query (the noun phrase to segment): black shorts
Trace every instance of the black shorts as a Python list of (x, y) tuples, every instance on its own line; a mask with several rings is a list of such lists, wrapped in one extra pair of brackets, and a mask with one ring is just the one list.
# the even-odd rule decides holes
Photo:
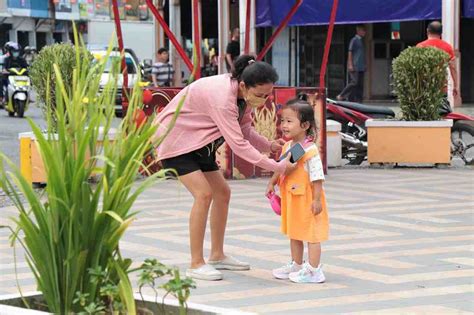
[(201, 148), (185, 154), (163, 160), (161, 161), (164, 168), (175, 169), (179, 177), (201, 169), (202, 172), (210, 172), (220, 170), (216, 162), (216, 152), (218, 148), (224, 141), (222, 137)]

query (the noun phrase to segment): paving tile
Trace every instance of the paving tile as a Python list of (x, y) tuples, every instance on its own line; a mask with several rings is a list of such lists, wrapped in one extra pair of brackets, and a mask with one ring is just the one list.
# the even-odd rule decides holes
[[(329, 171), (325, 187), (328, 199), (331, 224), (330, 240), (324, 244), (322, 261), (327, 280), (324, 284), (299, 285), (271, 278), (271, 270), (289, 261), (288, 240), (279, 233), (279, 219), (271, 210), (263, 194), (266, 186), (266, 179), (255, 179), (229, 182), (233, 189), (226, 238), (226, 252), (252, 264), (252, 270), (245, 272), (224, 271), (224, 280), (216, 282), (197, 281), (198, 288), (192, 292), (191, 301), (224, 307), (239, 308), (246, 311), (273, 314), (468, 314), (474, 313), (474, 207), (474, 169), (418, 169), (335, 169)], [(139, 198), (134, 208), (141, 211), (137, 219), (129, 229), (121, 245), (124, 256), (133, 257), (136, 265), (148, 257), (152, 257), (185, 270), (189, 261), (188, 234), (188, 217), (192, 202), (191, 196), (177, 181), (167, 180), (156, 184)], [(13, 258), (13, 252), (9, 245), (7, 230), (0, 230), (0, 294), (16, 292)], [(17, 248), (19, 280), (24, 289), (35, 290), (34, 280), (25, 263), (21, 248)], [(0, 223), (5, 225), (16, 211), (13, 207), (0, 208)], [(209, 225), (203, 247), (207, 255), (210, 249)], [(153, 293), (147, 288), (144, 293)]]

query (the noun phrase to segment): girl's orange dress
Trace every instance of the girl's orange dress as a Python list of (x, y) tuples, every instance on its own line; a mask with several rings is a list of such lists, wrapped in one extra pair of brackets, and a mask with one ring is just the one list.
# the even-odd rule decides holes
[[(315, 144), (313, 143), (305, 147), (306, 152), (301, 159), (297, 161), (297, 168), (290, 175), (281, 175), (279, 179), (279, 183), (281, 198), (281, 232), (286, 235), (291, 239), (305, 241), (311, 243), (316, 243), (324, 241), (328, 239), (329, 229), (329, 220), (324, 189), (321, 193), (322, 212), (317, 215), (313, 215), (311, 206), (313, 199), (312, 185), (308, 171), (305, 168), (305, 164), (312, 158), (318, 155), (318, 150)], [(289, 142), (283, 148), (283, 153), (289, 148)]]

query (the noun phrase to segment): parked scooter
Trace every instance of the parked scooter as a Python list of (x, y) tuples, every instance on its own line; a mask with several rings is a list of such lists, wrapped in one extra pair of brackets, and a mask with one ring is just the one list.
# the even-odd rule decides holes
[[(366, 119), (379, 118), (394, 118), (395, 114), (391, 109), (381, 106), (370, 106), (358, 103), (342, 101), (337, 101), (327, 98), (327, 118), (335, 120), (341, 123), (342, 154), (342, 158), (348, 160), (350, 165), (360, 165), (365, 159), (367, 155), (367, 131), (365, 125)], [(443, 119), (453, 119), (453, 126), (451, 130), (451, 149), (452, 157), (458, 157), (462, 159), (466, 165), (474, 165), (474, 126), (467, 121), (474, 121), (474, 117), (458, 113), (453, 113), (448, 103), (445, 103), (441, 109), (440, 114)]]
[(453, 126), (451, 129), (451, 156), (461, 158), (466, 165), (474, 165), (474, 117), (459, 113), (453, 112), (448, 102), (446, 102), (441, 109), (440, 114), (443, 119), (453, 119)]
[(31, 87), (30, 79), (27, 75), (27, 69), (10, 68), (7, 73), (9, 73), (8, 78), (8, 84), (4, 93), (6, 97), (6, 101), (5, 108), (11, 118), (16, 114), (21, 118), (24, 116), (24, 112), (27, 110), (29, 101), (29, 95)]

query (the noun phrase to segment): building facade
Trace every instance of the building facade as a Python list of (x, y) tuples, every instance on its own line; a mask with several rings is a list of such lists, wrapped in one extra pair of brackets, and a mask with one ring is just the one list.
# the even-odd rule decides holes
[[(415, 45), (426, 38), (426, 27), (431, 20), (442, 20), (444, 27), (443, 38), (453, 45), (457, 57), (461, 97), (463, 102), (474, 102), (474, 75), (473, 42), (470, 35), (474, 30), (474, 0), (419, 0), (382, 2), (375, 0), (353, 0), (351, 1), (340, 1), (332, 41), (326, 76), (326, 83), (329, 97), (335, 97), (343, 88), (347, 79), (347, 53), (350, 40), (355, 34), (355, 24), (364, 23), (368, 31), (364, 39), (365, 44), (367, 69), (365, 77), (364, 99), (369, 100), (388, 100), (393, 98), (391, 83), (391, 66), (393, 59), (397, 57), (403, 49)], [(319, 85), (319, 76), (332, 1), (305, 1), (291, 20), (287, 28), (281, 35), (265, 58), (277, 68), (281, 85), (314, 86)], [(261, 49), (279, 23), (289, 11), (294, 1), (280, 1), (278, 8), (269, 0), (262, 0), (257, 3), (257, 50)]]
[[(18, 41), (23, 47), (32, 46), (39, 48), (58, 42), (69, 42), (73, 40), (72, 21), (76, 24), (86, 43), (107, 46), (115, 29), (113, 17), (111, 0), (0, 0), (0, 46), (9, 41)], [(124, 30), (124, 36), (127, 43), (137, 47), (137, 55), (142, 58), (152, 58), (154, 50), (154, 45), (141, 42), (137, 42), (135, 34), (140, 34), (146, 38), (154, 38), (153, 20), (144, 0), (119, 0), (119, 12)]]

